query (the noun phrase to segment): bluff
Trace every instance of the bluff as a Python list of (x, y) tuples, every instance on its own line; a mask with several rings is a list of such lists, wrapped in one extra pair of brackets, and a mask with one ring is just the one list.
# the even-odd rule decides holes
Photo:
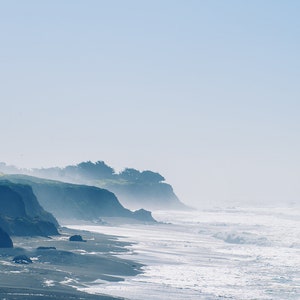
[(58, 223), (56, 219), (49, 213), (44, 210), (39, 203), (30, 186), (22, 184), (18, 184), (5, 180), (0, 180), (0, 227), (10, 235), (25, 236), (40, 236), (57, 235), (58, 233), (57, 229)]
[(13, 248), (13, 243), (11, 239), (7, 233), (1, 228), (0, 229), (0, 248)]
[(102, 161), (95, 162), (95, 163), (89, 161), (80, 163), (76, 165), (70, 165), (63, 168), (57, 168), (59, 167), (25, 170), (27, 169), (19, 169), (13, 166), (8, 166), (4, 163), (0, 163), (0, 171), (10, 174), (25, 174), (43, 178), (62, 181), (72, 183), (90, 185), (109, 190), (115, 194), (124, 206), (133, 209), (139, 209), (143, 208), (151, 210), (158, 209), (181, 209), (179, 210), (189, 209), (177, 197), (171, 185), (165, 182), (165, 178), (158, 173), (149, 170), (141, 171), (131, 168), (127, 168), (118, 174), (109, 166)]
[(48, 180), (24, 175), (3, 175), (2, 177), (16, 183), (26, 184), (31, 186), (40, 203), (47, 211), (51, 212), (54, 216), (60, 220), (72, 219), (85, 220), (98, 220), (102, 217), (124, 218), (146, 222), (155, 222), (150, 212), (144, 210), (140, 210), (133, 212), (123, 207), (120, 203), (115, 195), (110, 191), (93, 186), (82, 185), (66, 183), (52, 180)]

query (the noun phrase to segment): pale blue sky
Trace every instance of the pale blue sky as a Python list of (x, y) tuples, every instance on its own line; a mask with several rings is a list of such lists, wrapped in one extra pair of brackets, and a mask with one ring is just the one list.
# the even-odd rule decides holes
[(103, 160), (118, 170), (128, 167), (158, 171), (174, 186), (175, 191), (185, 203), (197, 205), (230, 201), (300, 201), (300, 94), (299, 90), (300, 76), (300, 1), (151, 1), (65, 1), (25, 1), (0, 1), (0, 83), (0, 115), (1, 137), (0, 160), (23, 167), (62, 166), (87, 160)]

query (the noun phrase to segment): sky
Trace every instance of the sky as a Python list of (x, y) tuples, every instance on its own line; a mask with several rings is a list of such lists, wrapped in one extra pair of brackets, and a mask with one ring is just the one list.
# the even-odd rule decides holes
[(63, 166), (89, 160), (94, 161), (103, 160), (118, 171), (126, 167), (157, 171), (163, 175), (183, 202), (198, 207), (228, 203), (300, 203), (300, 91), (300, 1), (270, 1), (160, 0), (126, 1), (60, 0), (28, 1), (0, 0), (0, 161), (26, 168), (38, 167)]

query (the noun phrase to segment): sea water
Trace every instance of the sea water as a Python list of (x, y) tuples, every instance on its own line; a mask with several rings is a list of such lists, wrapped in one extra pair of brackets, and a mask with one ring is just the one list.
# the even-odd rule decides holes
[(237, 208), (215, 209), (189, 212), (167, 211), (160, 211), (154, 212), (154, 217), (161, 223), (153, 225), (93, 226), (79, 226), (73, 225), (69, 227), (120, 236), (120, 239), (135, 243), (128, 247), (129, 252), (121, 256), (144, 264), (143, 273), (134, 277), (128, 277), (122, 282), (111, 282), (97, 281), (84, 288), (85, 292), (108, 294), (128, 298), (134, 300), (159, 300), (170, 299), (174, 300), (203, 299), (279, 299), (300, 299), (300, 208)]

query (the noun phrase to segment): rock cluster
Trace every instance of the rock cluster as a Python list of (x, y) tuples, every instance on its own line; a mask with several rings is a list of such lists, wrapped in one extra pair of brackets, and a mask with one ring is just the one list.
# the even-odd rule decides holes
[(30, 258), (25, 255), (19, 255), (15, 257), (14, 256), (13, 260), (15, 263), (22, 264), (28, 264), (33, 262)]

